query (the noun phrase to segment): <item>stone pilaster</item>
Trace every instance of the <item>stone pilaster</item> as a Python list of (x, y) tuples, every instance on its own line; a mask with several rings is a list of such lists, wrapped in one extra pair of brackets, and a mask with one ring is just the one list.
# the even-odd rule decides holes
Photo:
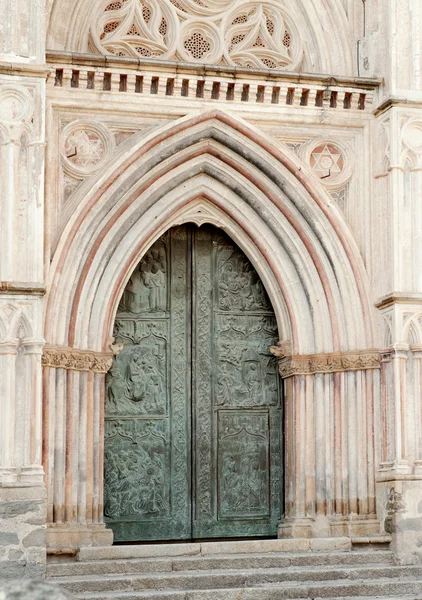
[(43, 344), (43, 296), (45, 292), (43, 254), (44, 224), (45, 79), (48, 72), (44, 65), (44, 0), (0, 0), (0, 13), (2, 17), (0, 36), (0, 209), (2, 234), (0, 244), (0, 512), (0, 575), (13, 577), (42, 576), (45, 570), (46, 545), (45, 540), (46, 518), (44, 472), (42, 465), (42, 382), (41, 359)]
[(380, 356), (378, 351), (374, 350), (308, 355), (286, 355), (286, 343), (273, 349), (273, 353), (280, 358), (279, 367), (280, 373), (284, 380), (285, 404), (285, 459), (287, 479), (286, 484), (285, 520), (279, 526), (279, 537), (316, 537), (363, 536), (380, 533), (380, 523), (376, 513), (375, 484), (375, 467), (379, 450), (374, 441), (374, 429), (379, 409), (380, 369)]
[(106, 529), (103, 520), (104, 400), (104, 382), (105, 374), (111, 366), (111, 353), (99, 353), (68, 348), (47, 346), (43, 351), (44, 383), (44, 419), (45, 441), (44, 461), (47, 483), (47, 546), (49, 552), (72, 553), (83, 546), (112, 544), (113, 532)]
[(380, 461), (377, 471), (377, 503), (385, 531), (392, 534), (394, 551), (402, 562), (413, 562), (422, 558), (420, 547), (422, 539), (422, 510), (420, 506), (422, 479), (420, 466), (421, 428), (420, 346), (422, 342), (419, 319), (422, 312), (422, 191), (421, 182), (422, 160), (422, 8), (419, 0), (396, 0), (386, 3), (381, 0), (366, 3), (366, 32), (360, 46), (360, 75), (382, 73), (384, 80), (380, 102), (372, 130), (372, 148), (373, 190), (370, 201), (373, 219), (372, 282), (373, 295), (383, 323), (380, 341), (382, 345), (381, 408), (379, 434), (381, 448)]
[(378, 306), (383, 316), (388, 332), (385, 337), (393, 343), (382, 354), (381, 403), (381, 419), (380, 423), (381, 445), (380, 465), (377, 473), (378, 507), (385, 532), (392, 535), (393, 547), (400, 561), (406, 563), (422, 562), (422, 554), (420, 544), (422, 537), (422, 412), (421, 405), (422, 379), (421, 362), (422, 358), (421, 345), (422, 306), (421, 300), (416, 293), (412, 298), (397, 294), (383, 300)]

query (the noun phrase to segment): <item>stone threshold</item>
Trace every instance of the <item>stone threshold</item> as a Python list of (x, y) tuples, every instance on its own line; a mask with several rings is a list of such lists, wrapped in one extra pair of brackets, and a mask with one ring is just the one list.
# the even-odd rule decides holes
[(353, 550), (354, 546), (379, 545), (383, 547), (391, 542), (391, 536), (380, 536), (363, 537), (315, 538), (278, 539), (264, 540), (202, 542), (193, 542), (169, 544), (122, 545), (90, 547), (84, 547), (79, 550), (77, 557), (78, 561), (151, 558), (158, 557), (205, 556), (239, 554), (291, 553), (300, 552), (348, 552)]

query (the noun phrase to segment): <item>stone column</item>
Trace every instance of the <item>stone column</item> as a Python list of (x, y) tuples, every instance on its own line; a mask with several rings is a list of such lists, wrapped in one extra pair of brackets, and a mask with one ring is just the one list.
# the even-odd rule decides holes
[(382, 367), (380, 435), (381, 439), (381, 458), (377, 476), (378, 501), (379, 511), (385, 532), (392, 535), (392, 546), (399, 560), (404, 563), (422, 562), (422, 552), (420, 548), (422, 537), (422, 412), (421, 404), (422, 388), (421, 362), (422, 358), (422, 309), (419, 298), (406, 298), (401, 294), (386, 299), (378, 305), (387, 325), (391, 341), (396, 340), (383, 351)]
[(44, 349), (43, 359), (44, 429), (45, 433), (44, 450), (44, 461), (47, 483), (47, 544), (49, 553), (74, 553), (82, 546), (112, 544), (113, 534), (103, 523), (103, 471), (104, 449), (104, 402), (105, 374), (111, 366), (111, 354), (49, 346)]
[(376, 513), (375, 486), (375, 467), (379, 450), (374, 441), (374, 424), (379, 411), (380, 369), (380, 353), (375, 350), (309, 355), (286, 355), (285, 345), (272, 350), (280, 359), (280, 374), (284, 380), (285, 402), (285, 518), (279, 528), (279, 537), (353, 537), (380, 534), (380, 523)]
[(44, 64), (44, 0), (0, 0), (0, 11), (2, 22), (0, 28), (0, 218), (1, 224), (0, 257), (0, 533), (0, 577), (41, 576), (45, 570), (45, 490), (42, 463), (42, 428), (41, 357), (43, 345), (42, 308), (44, 289), (43, 237), (44, 159), (45, 82), (47, 71)]
[(360, 75), (383, 75), (384, 85), (372, 130), (373, 156), (373, 190), (370, 198), (373, 228), (372, 263), (369, 267), (374, 299), (383, 323), (381, 344), (384, 349), (382, 367), (382, 404), (381, 419), (377, 433), (381, 444), (381, 454), (377, 477), (377, 493), (378, 509), (386, 531), (393, 535), (393, 547), (401, 561), (410, 562), (422, 559), (422, 476), (420, 472), (420, 418), (421, 388), (418, 382), (420, 371), (418, 354), (421, 343), (420, 320), (422, 313), (422, 193), (421, 179), (422, 157), (422, 9), (420, 0), (372, 0), (366, 3), (366, 35), (360, 42)]

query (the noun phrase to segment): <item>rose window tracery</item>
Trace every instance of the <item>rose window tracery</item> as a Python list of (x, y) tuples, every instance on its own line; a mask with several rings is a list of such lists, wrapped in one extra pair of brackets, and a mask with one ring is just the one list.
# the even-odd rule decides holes
[(119, 0), (112, 2), (104, 0), (100, 7), (100, 14), (95, 14), (90, 29), (90, 47), (101, 54), (112, 54), (117, 56), (153, 58), (189, 62), (258, 68), (299, 70), (302, 62), (303, 46), (296, 27), (286, 14), (279, 0), (268, 0), (261, 2), (250, 0)]

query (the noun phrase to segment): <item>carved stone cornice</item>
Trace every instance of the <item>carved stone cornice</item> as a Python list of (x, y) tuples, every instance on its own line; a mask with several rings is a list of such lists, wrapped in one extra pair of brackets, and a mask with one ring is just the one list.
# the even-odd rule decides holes
[(0, 61), (0, 74), (11, 75), (15, 75), (28, 77), (45, 78), (50, 74), (51, 70), (45, 65), (41, 64), (27, 63), (23, 63)]
[(392, 306), (396, 304), (411, 304), (419, 306), (422, 304), (422, 294), (418, 293), (406, 293), (396, 292), (380, 298), (375, 304), (375, 307), (381, 310)]
[(380, 368), (380, 354), (378, 350), (372, 349), (370, 350), (330, 353), (309, 355), (296, 355), (282, 358), (279, 362), (279, 370), (280, 374), (284, 379), (295, 375), (308, 375), (320, 373), (324, 374), (329, 373), (355, 371)]
[(112, 364), (112, 353), (103, 353), (87, 350), (83, 350), (57, 346), (45, 346), (43, 351), (42, 360), (42, 365), (45, 367), (59, 368), (77, 371), (88, 371), (96, 373), (107, 373)]
[(39, 283), (16, 282), (10, 281), (0, 281), (0, 294), (27, 295), (44, 296), (46, 292), (46, 285)]
[[(147, 58), (124, 57), (111, 55), (103, 55), (84, 53), (77, 53), (60, 50), (46, 50), (46, 60), (48, 64), (57, 65), (77, 65), (88, 68), (97, 67), (101, 69), (122, 69), (161, 72), (166, 68), (176, 73), (196, 73), (200, 72), (203, 77), (214, 75), (221, 77), (227, 76), (232, 81), (239, 77), (243, 80), (246, 76), (252, 79), (265, 77), (269, 81), (273, 80), (299, 83), (301, 85), (322, 85), (327, 88), (339, 86), (345, 88), (356, 87), (363, 90), (376, 90), (384, 81), (380, 78), (349, 77), (320, 74), (303, 73), (274, 69), (221, 65), (215, 65), (197, 64), (189, 62), (162, 60)], [(50, 71), (54, 73), (54, 66)]]

